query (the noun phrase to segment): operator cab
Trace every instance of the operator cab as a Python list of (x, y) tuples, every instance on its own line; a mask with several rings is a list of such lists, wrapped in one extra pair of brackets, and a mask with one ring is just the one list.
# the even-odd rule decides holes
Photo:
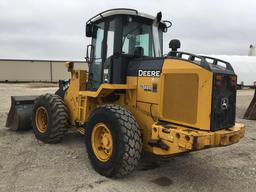
[(87, 21), (86, 28), (86, 37), (92, 37), (91, 44), (87, 46), (87, 61), (89, 64), (89, 75), (87, 87), (88, 90), (97, 90), (102, 83), (119, 84), (126, 84), (126, 75), (127, 64), (134, 59), (163, 57), (163, 32), (167, 32), (167, 27), (165, 22), (161, 21), (161, 12), (158, 13), (156, 17), (141, 13), (133, 9), (112, 9), (100, 13)]

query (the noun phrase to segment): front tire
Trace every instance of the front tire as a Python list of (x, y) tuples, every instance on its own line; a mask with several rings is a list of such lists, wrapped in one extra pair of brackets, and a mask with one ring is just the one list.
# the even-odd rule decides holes
[(121, 177), (126, 175), (132, 172), (137, 166), (141, 156), (142, 147), (142, 143), (141, 134), (138, 125), (135, 120), (131, 113), (124, 108), (117, 105), (104, 105), (99, 107), (94, 111), (93, 111), (88, 120), (86, 131), (86, 145), (89, 159), (95, 170), (102, 175), (109, 177)]
[(68, 122), (68, 112), (64, 102), (60, 96), (50, 94), (46, 94), (40, 96), (36, 98), (33, 110), (32, 122), (33, 126), (33, 130), (36, 137), (38, 139), (46, 143), (57, 143), (61, 142), (67, 131), (69, 123)]

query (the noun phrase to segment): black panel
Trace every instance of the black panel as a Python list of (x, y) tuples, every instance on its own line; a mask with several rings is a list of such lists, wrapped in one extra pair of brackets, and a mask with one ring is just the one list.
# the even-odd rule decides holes
[(127, 67), (127, 76), (138, 76), (138, 72), (139, 70), (150, 71), (162, 71), (163, 61), (164, 63), (164, 58), (143, 58), (141, 59), (134, 59), (130, 61)]
[(114, 45), (114, 53), (112, 61), (113, 61), (112, 66), (113, 67), (109, 70), (112, 72), (111, 81), (112, 84), (124, 84), (125, 82), (124, 73), (125, 75), (125, 70), (127, 62), (125, 61), (125, 57), (122, 57), (121, 52), (122, 54), (122, 32), (123, 28), (119, 26), (121, 25), (122, 27), (123, 23), (123, 18), (120, 16), (116, 16), (115, 30)]
[[(226, 128), (230, 128), (230, 127), (234, 126), (235, 122), (236, 108), (236, 86), (233, 86), (232, 87), (230, 77), (231, 79), (231, 75), (223, 73), (222, 74), (218, 73), (213, 74), (213, 85), (212, 102), (211, 123), (211, 131), (215, 131)], [(222, 77), (221, 84), (221, 86), (216, 85), (216, 77), (217, 75)], [(227, 107), (224, 107), (225, 102), (227, 105)]]
[(126, 75), (127, 66), (131, 58), (129, 56), (125, 55), (122, 55), (115, 59), (113, 63), (112, 74), (112, 78), (111, 83), (114, 84), (125, 84), (126, 82)]

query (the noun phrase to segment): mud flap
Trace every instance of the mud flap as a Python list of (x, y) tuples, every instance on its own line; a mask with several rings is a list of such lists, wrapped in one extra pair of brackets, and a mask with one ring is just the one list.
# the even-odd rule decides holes
[(12, 96), (11, 99), (11, 107), (8, 114), (6, 123), (6, 127), (10, 128), (12, 130), (16, 131), (23, 130), (27, 130), (32, 128), (32, 114), (34, 102), (37, 96)]
[(247, 110), (246, 109), (246, 113), (244, 115), (244, 119), (252, 120), (256, 120), (256, 88), (255, 86), (255, 91), (254, 96)]

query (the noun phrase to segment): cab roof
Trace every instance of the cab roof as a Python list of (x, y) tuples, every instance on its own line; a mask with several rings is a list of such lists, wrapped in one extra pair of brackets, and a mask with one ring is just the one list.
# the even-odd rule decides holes
[(154, 20), (155, 18), (154, 16), (144, 13), (138, 12), (138, 11), (134, 9), (124, 8), (117, 8), (113, 9), (110, 9), (102, 12), (89, 19), (86, 23), (92, 23), (96, 22), (101, 19), (104, 18), (116, 15), (132, 15), (141, 17), (151, 19), (149, 20)]

